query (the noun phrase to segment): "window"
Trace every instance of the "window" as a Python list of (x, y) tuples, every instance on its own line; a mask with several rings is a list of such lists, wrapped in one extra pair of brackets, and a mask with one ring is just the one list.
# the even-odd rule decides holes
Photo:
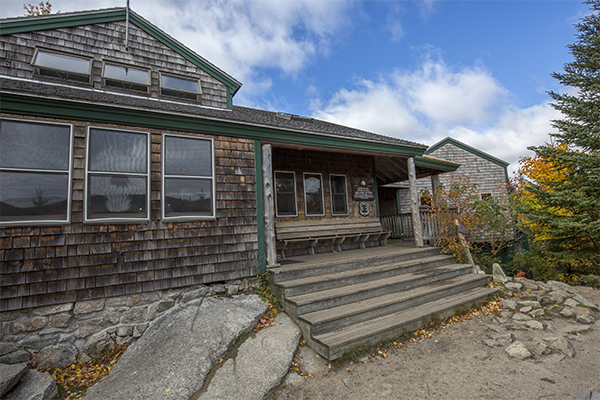
[(215, 205), (213, 155), (213, 143), (211, 139), (198, 138), (186, 136), (164, 135), (163, 154), (163, 218), (180, 218), (215, 217)]
[(69, 221), (70, 193), (71, 125), (10, 120), (0, 120), (0, 222), (5, 223), (44, 222)]
[(149, 145), (148, 134), (139, 132), (123, 131), (95, 128), (90, 128), (88, 135), (88, 147), (86, 194), (86, 220), (113, 220), (148, 219), (149, 199), (149, 181), (148, 177)]
[(92, 60), (90, 59), (47, 50), (37, 49), (32, 60), (32, 65), (35, 69), (35, 73), (40, 76), (48, 77), (81, 82), (86, 83), (90, 83), (91, 68)]
[(320, 216), (324, 215), (323, 196), (322, 183), (321, 174), (313, 173), (304, 173), (304, 181), (305, 203), (305, 211), (307, 216)]
[(348, 209), (347, 192), (346, 179), (345, 175), (330, 175), (331, 198), (332, 210), (332, 215), (348, 215)]
[(103, 69), (103, 83), (105, 86), (129, 90), (133, 90), (148, 93), (148, 89), (150, 84), (150, 74), (148, 70), (141, 69), (128, 66), (105, 62)]
[(276, 215), (279, 217), (288, 217), (297, 216), (295, 182), (295, 173), (291, 172), (275, 171), (275, 179)]
[(181, 99), (185, 99), (199, 101), (201, 96), (198, 96), (202, 93), (200, 83), (198, 79), (192, 79), (173, 76), (171, 75), (161, 74), (161, 94), (166, 96), (175, 97)]

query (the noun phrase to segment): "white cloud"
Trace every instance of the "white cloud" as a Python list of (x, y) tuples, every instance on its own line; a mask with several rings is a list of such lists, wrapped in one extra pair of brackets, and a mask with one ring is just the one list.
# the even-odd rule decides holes
[(480, 67), (449, 68), (441, 59), (435, 60), (427, 56), (416, 70), (408, 71), (395, 71), (372, 80), (356, 78), (352, 88), (341, 89), (328, 100), (314, 100), (312, 104), (313, 115), (318, 118), (363, 129), (374, 132), (430, 145), (447, 136), (453, 137), (511, 163), (510, 170), (516, 170), (518, 157), (530, 154), (526, 147), (541, 144), (549, 139), (547, 134), (552, 131), (550, 120), (559, 118), (560, 114), (547, 104), (542, 104), (523, 109), (512, 106), (510, 93), (487, 71)]

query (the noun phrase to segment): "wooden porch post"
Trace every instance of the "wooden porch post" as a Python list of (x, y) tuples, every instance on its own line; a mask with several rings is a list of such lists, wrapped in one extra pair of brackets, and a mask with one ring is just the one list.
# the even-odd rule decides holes
[(414, 160), (411, 156), (407, 161), (409, 180), (409, 184), (411, 204), (412, 217), (414, 234), (415, 240), (415, 245), (418, 247), (424, 247), (422, 228), (422, 223), (421, 223), (419, 206), (417, 189), (416, 176), (416, 172)]
[(264, 214), (265, 236), (265, 245), (266, 261), (267, 267), (272, 267), (277, 265), (277, 258), (275, 234), (274, 196), (273, 187), (272, 156), (270, 144), (264, 144), (262, 147), (262, 166), (264, 202)]

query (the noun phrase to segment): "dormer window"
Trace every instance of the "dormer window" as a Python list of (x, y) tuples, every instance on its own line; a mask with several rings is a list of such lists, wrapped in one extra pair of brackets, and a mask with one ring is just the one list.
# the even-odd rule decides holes
[(175, 97), (181, 99), (185, 99), (197, 101), (200, 101), (201, 88), (200, 81), (197, 79), (184, 78), (161, 73), (161, 94), (165, 96)]
[(86, 83), (90, 83), (90, 79), (92, 62), (91, 58), (85, 58), (47, 50), (37, 49), (32, 60), (32, 65), (35, 69), (35, 73), (39, 76), (61, 79)]
[(147, 93), (150, 85), (150, 71), (147, 70), (119, 64), (105, 62), (103, 68), (103, 73), (102, 77), (104, 86), (128, 90), (138, 91)]

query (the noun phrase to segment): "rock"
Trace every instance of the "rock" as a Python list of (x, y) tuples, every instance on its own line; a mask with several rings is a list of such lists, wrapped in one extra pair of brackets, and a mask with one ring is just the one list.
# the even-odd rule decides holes
[[(274, 326), (259, 331), (256, 336), (245, 341), (238, 350), (238, 356), (234, 359), (229, 359), (214, 375), (205, 393), (200, 396), (198, 400), (210, 400), (214, 399), (233, 400), (241, 399), (254, 400), (262, 400), (279, 384), (288, 371), (301, 337), (301, 333), (295, 322), (285, 314), (281, 313), (277, 315)], [(314, 365), (317, 369), (321, 367)], [(265, 357), (266, 352), (269, 356)]]
[(545, 315), (545, 311), (543, 309), (539, 308), (540, 309), (534, 309), (533, 311), (529, 312), (529, 315), (534, 316), (541, 316)]
[(81, 301), (76, 303), (73, 312), (77, 315), (82, 314), (86, 314), (103, 310), (104, 309), (105, 301), (104, 299), (99, 299), (97, 300)]
[(0, 357), (0, 364), (16, 364), (26, 362), (31, 358), (31, 354), (27, 351), (22, 349), (9, 353)]
[(131, 336), (133, 333), (134, 326), (119, 326), (116, 332), (117, 336), (122, 337)]
[(20, 364), (16, 364), (10, 365), (4, 364), (0, 364), (0, 398), (3, 398), (3, 395), (10, 390), (13, 386), (17, 384), (21, 378), (27, 371), (27, 363), (22, 363)]
[(350, 388), (353, 386), (353, 383), (351, 378), (345, 378), (343, 382), (345, 387)]
[(543, 330), (544, 328), (543, 324), (537, 321), (531, 320), (526, 323), (526, 326), (532, 329), (539, 330)]
[(305, 378), (301, 376), (297, 373), (293, 371), (288, 373), (284, 381), (286, 386), (299, 386), (305, 383)]
[(124, 313), (120, 321), (124, 324), (133, 324), (146, 322), (146, 318), (148, 310), (148, 307), (144, 306), (132, 308)]
[(515, 337), (512, 333), (493, 333), (489, 335), (490, 338), (495, 340), (505, 346), (510, 344), (514, 341)]
[(489, 323), (486, 327), (491, 330), (495, 331), (497, 333), (501, 333), (501, 334), (506, 332), (506, 329), (502, 327), (496, 325), (490, 324)]
[(92, 360), (92, 358), (86, 354), (84, 353), (82, 353), (79, 358), (78, 361), (81, 362), (86, 363)]
[(552, 288), (563, 291), (573, 294), (579, 294), (579, 289), (562, 282), (550, 280), (546, 284)]
[(113, 340), (108, 332), (104, 331), (89, 338), (83, 346), (83, 351), (89, 355), (97, 354), (115, 345)]
[(303, 347), (299, 352), (299, 356), (298, 358), (300, 369), (311, 375), (315, 376), (323, 374), (328, 372), (328, 363), (324, 358), (320, 356), (313, 350), (308, 347)]
[(505, 320), (511, 318), (513, 314), (511, 311), (505, 310), (501, 310), (500, 313), (501, 318)]
[(569, 298), (565, 300), (563, 304), (566, 306), (571, 307), (575, 307), (579, 305), (580, 303), (577, 301), (571, 298)]
[(133, 330), (132, 335), (133, 338), (137, 338), (141, 337), (143, 333), (144, 333), (148, 326), (148, 323), (143, 323), (145, 324), (139, 324), (134, 326)]
[(38, 352), (34, 357), (39, 368), (45, 369), (53, 367), (60, 368), (71, 365), (75, 361), (76, 357), (79, 353), (77, 347), (69, 343), (65, 343), (47, 347)]
[(561, 329), (561, 332), (563, 332), (566, 334), (578, 334), (587, 332), (591, 330), (592, 329), (590, 325), (572, 325), (565, 328)]
[(57, 314), (52, 317), (52, 321), (51, 323), (53, 327), (60, 328), (66, 328), (68, 327), (70, 322), (73, 320), (73, 316), (69, 314)]
[(562, 290), (561, 290), (556, 289), (551, 292), (548, 295), (549, 298), (556, 303), (559, 304), (563, 302), (564, 298), (568, 297), (568, 293)]
[(519, 313), (515, 313), (512, 317), (514, 320), (521, 321), (526, 321), (531, 319), (531, 317), (527, 315)]
[(570, 358), (572, 358), (576, 355), (574, 350), (568, 341), (564, 338), (558, 338), (557, 340), (552, 343), (552, 347), (558, 350)]
[(6, 395), (6, 400), (49, 400), (55, 397), (58, 393), (57, 385), (51, 375), (45, 372), (43, 373), (36, 370), (30, 369), (23, 377), (18, 385)]
[(514, 300), (510, 300), (506, 299), (508, 300), (502, 300), (500, 303), (501, 306), (508, 309), (515, 310), (517, 305), (517, 302)]
[(491, 339), (482, 339), (482, 342), (486, 345), (490, 347), (501, 347), (503, 346), (499, 341)]
[(493, 265), (493, 280), (496, 282), (506, 283), (508, 280), (503, 270), (499, 264), (495, 263)]
[[(600, 308), (595, 304), (589, 300), (581, 294), (576, 294), (578, 295), (574, 296), (574, 300), (578, 301), (578, 302), (587, 307), (594, 308), (592, 309), (600, 310)], [(589, 292), (584, 292), (587, 293)]]
[(540, 356), (546, 352), (547, 352), (548, 346), (544, 343), (539, 343), (534, 352), (537, 356)]
[(79, 329), (78, 337), (85, 338), (89, 336), (97, 333), (104, 329), (104, 318), (95, 318), (88, 320), (82, 321), (78, 323)]
[(203, 286), (201, 288), (187, 292), (188, 293), (183, 294), (181, 301), (183, 303), (187, 303), (193, 300), (195, 300), (203, 297), (210, 291), (208, 287)]
[[(600, 290), (591, 288), (586, 288), (581, 290), (580, 294), (586, 299), (591, 302), (598, 308), (600, 308)], [(577, 295), (575, 298), (577, 299)]]
[[(92, 387), (86, 394), (86, 400), (135, 399), (154, 400), (165, 399), (165, 389), (169, 387), (168, 400), (186, 400), (201, 389), (208, 372), (227, 350), (230, 343), (244, 331), (248, 332), (267, 309), (267, 304), (255, 294), (230, 298), (216, 297), (205, 298), (200, 305), (192, 301), (181, 307), (175, 307), (158, 317), (148, 326), (143, 336), (130, 346), (106, 378)], [(270, 357), (263, 352), (254, 362), (266, 362)], [(278, 327), (279, 325), (264, 330), (267, 331)], [(287, 372), (290, 363), (284, 367)], [(255, 369), (256, 365), (246, 368)], [(258, 376), (264, 376), (269, 374), (262, 373)]]
[(32, 310), (31, 313), (33, 315), (39, 315), (44, 316), (54, 314), (65, 313), (70, 311), (73, 309), (74, 303), (66, 303), (64, 304), (56, 305), (40, 307)]
[(22, 347), (20, 344), (13, 342), (1, 342), (0, 345), (0, 356), (11, 353), (18, 350), (22, 349)]
[(515, 341), (504, 350), (510, 357), (515, 358), (522, 360), (532, 357), (532, 355), (529, 351), (521, 341)]
[(565, 307), (562, 311), (561, 309), (560, 314), (566, 317), (572, 317), (574, 314), (571, 308), (567, 307)]
[(513, 282), (507, 282), (506, 284), (505, 282), (505, 287), (510, 290), (515, 291), (519, 291), (522, 287), (523, 286), (521, 283)]
[(532, 307), (530, 306), (526, 306), (519, 309), (519, 312), (524, 313), (529, 313), (532, 309)]
[(585, 324), (591, 324), (595, 322), (595, 319), (592, 314), (588, 308), (580, 307), (574, 307), (572, 310), (575, 315), (577, 322)]
[(527, 279), (523, 279), (519, 281), (523, 286), (525, 289), (534, 290), (538, 290), (539, 288), (539, 286), (535, 281)]
[(541, 308), (541, 305), (539, 301), (536, 301), (528, 300), (526, 301), (519, 301), (518, 304), (525, 307), (540, 308)]

